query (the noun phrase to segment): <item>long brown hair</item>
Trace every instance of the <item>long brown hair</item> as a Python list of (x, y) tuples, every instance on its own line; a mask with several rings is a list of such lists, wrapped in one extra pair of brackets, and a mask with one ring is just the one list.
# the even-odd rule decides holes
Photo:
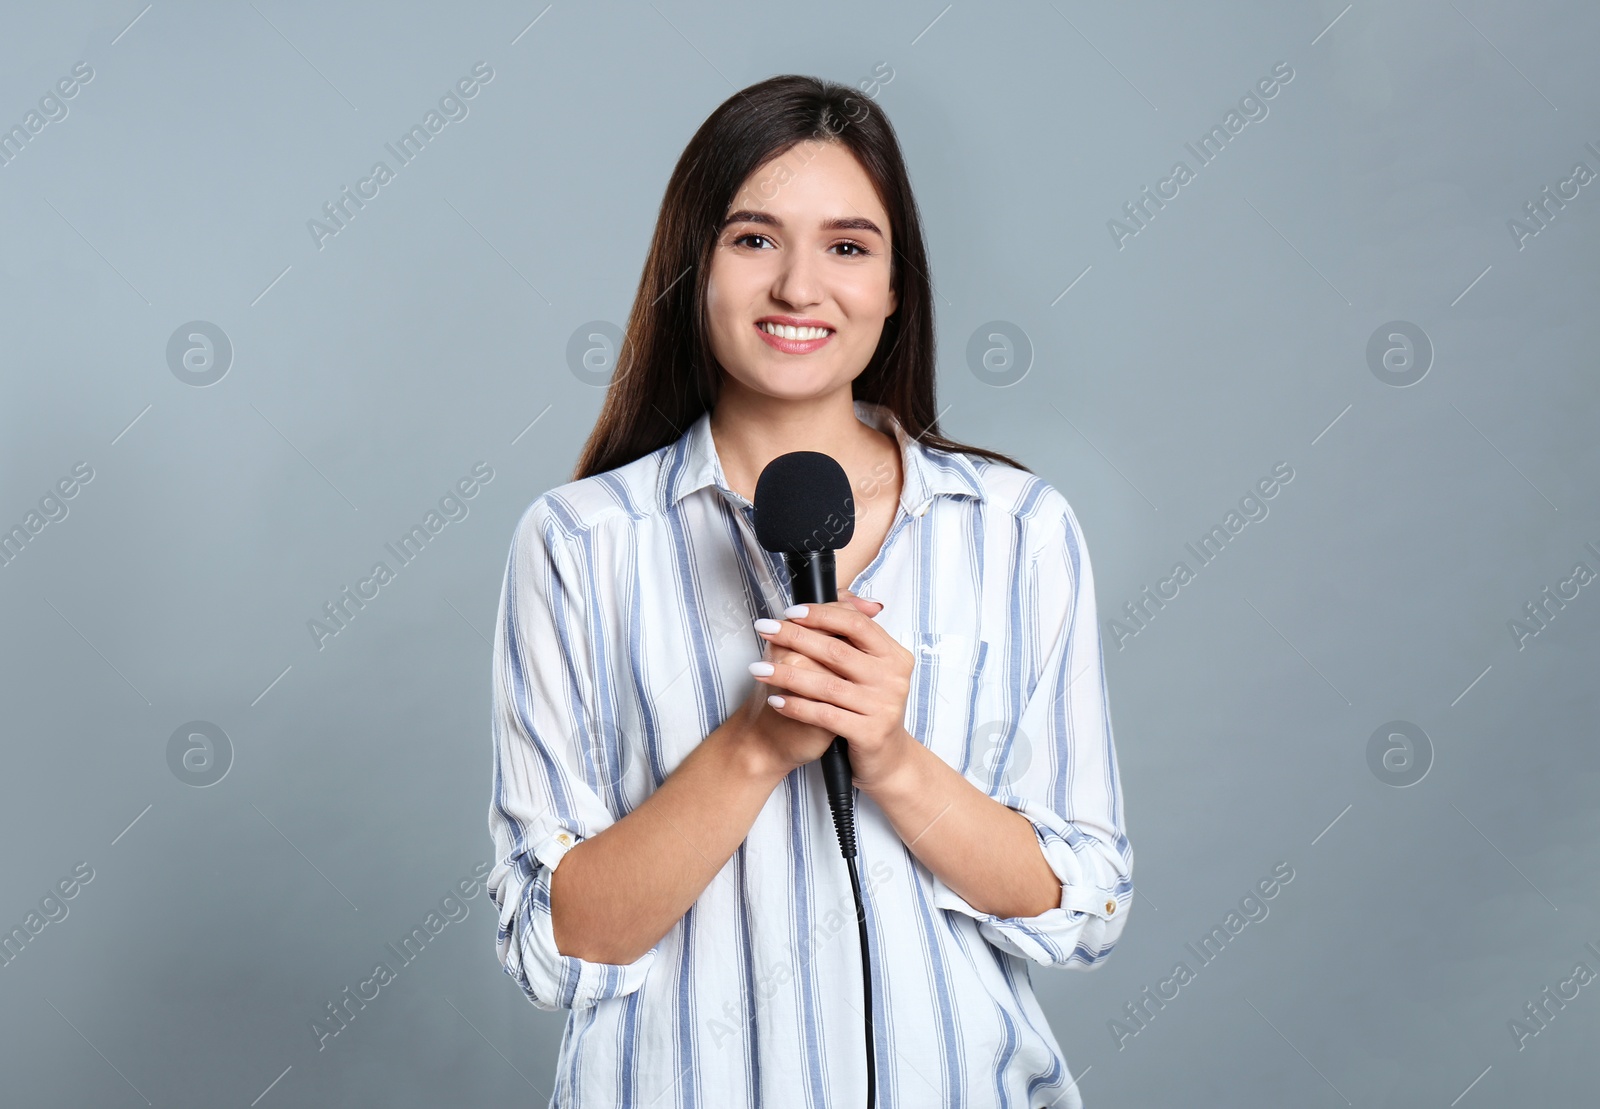
[(712, 251), (736, 192), (757, 169), (806, 140), (843, 143), (871, 178), (890, 221), (891, 277), (898, 303), (866, 368), (852, 381), (852, 397), (886, 406), (910, 436), (933, 449), (973, 454), (1032, 472), (1007, 455), (946, 439), (937, 429), (933, 303), (920, 218), (895, 132), (879, 106), (848, 86), (804, 75), (779, 75), (750, 86), (725, 100), (702, 124), (683, 151), (668, 182), (614, 372), (597, 421), (581, 453), (572, 481), (620, 467), (676, 441), (696, 418), (715, 406), (723, 372), (711, 352), (704, 306)]

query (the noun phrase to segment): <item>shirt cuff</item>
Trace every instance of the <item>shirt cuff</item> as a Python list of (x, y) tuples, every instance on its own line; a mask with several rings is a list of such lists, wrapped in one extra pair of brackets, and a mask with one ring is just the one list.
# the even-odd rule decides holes
[[(659, 949), (657, 945), (629, 964), (612, 964), (592, 961), (561, 953), (555, 943), (550, 898), (551, 875), (563, 857), (583, 839), (569, 830), (556, 830), (534, 845), (527, 854), (518, 859), (518, 874), (524, 881), (522, 897), (508, 901), (501, 915), (501, 929), (504, 934), (515, 916), (513, 941), (519, 946), (520, 981), (535, 1006), (546, 1010), (585, 1009), (605, 1000), (630, 994), (642, 986)], [(506, 972), (516, 974), (510, 965)]]
[(1059, 905), (1034, 916), (1002, 918), (976, 909), (931, 871), (934, 905), (975, 918), (981, 935), (995, 946), (1044, 966), (1092, 965), (1109, 953), (1122, 929), (1132, 897), (1132, 884), (1106, 859), (1109, 851), (1053, 813), (1021, 798), (999, 799), (1029, 819), (1043, 854), (1062, 887)]

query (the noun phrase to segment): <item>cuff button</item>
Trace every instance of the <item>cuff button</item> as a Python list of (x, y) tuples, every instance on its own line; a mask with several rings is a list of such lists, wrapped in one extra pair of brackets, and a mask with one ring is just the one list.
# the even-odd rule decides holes
[(1105, 905), (1105, 910), (1108, 915), (1114, 914), (1116, 906), (1115, 901), (1108, 900)]
[(561, 833), (555, 838), (564, 845), (569, 845), (572, 841), (572, 837), (566, 833)]

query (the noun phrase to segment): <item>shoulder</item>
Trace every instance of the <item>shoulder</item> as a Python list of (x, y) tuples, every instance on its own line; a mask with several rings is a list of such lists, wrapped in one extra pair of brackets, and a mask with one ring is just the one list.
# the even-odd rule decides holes
[(977, 472), (983, 488), (986, 509), (991, 513), (1004, 513), (1014, 519), (1031, 558), (1036, 558), (1051, 546), (1066, 544), (1075, 562), (1084, 546), (1083, 530), (1065, 495), (1052, 484), (1035, 474), (980, 456), (963, 454)]
[(671, 449), (670, 445), (612, 470), (556, 486), (539, 495), (525, 508), (516, 525), (513, 538), (514, 544), (565, 548), (578, 543), (595, 530), (631, 529), (645, 520), (659, 515), (659, 501), (663, 466)]

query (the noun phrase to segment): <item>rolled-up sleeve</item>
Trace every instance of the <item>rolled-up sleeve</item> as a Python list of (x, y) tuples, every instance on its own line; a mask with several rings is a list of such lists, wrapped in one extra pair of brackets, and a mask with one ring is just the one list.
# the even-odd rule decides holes
[(488, 823), (496, 854), (487, 889), (498, 911), (495, 951), (506, 973), (517, 982), (534, 1005), (544, 1010), (582, 1009), (640, 988), (657, 954), (655, 946), (629, 964), (598, 963), (561, 953), (555, 943), (550, 898), (550, 876), (567, 852), (617, 819), (602, 792), (615, 777), (616, 739), (594, 715), (589, 620), (594, 607), (572, 565), (565, 538), (544, 496), (532, 503), (515, 528), (499, 603), (493, 645), (492, 719), (493, 773)]
[(1040, 658), (1013, 733), (1002, 753), (1006, 763), (988, 794), (1029, 819), (1043, 854), (1062, 886), (1060, 905), (1035, 916), (1003, 918), (979, 911), (934, 876), (934, 904), (976, 918), (981, 936), (1000, 949), (1042, 965), (1092, 969), (1110, 954), (1124, 928), (1133, 897), (1133, 851), (1125, 834), (1119, 778), (1109, 712), (1091, 566), (1082, 531), (1064, 497), (1048, 488), (1038, 505), (1043, 537), (1030, 556), (1021, 611)]

